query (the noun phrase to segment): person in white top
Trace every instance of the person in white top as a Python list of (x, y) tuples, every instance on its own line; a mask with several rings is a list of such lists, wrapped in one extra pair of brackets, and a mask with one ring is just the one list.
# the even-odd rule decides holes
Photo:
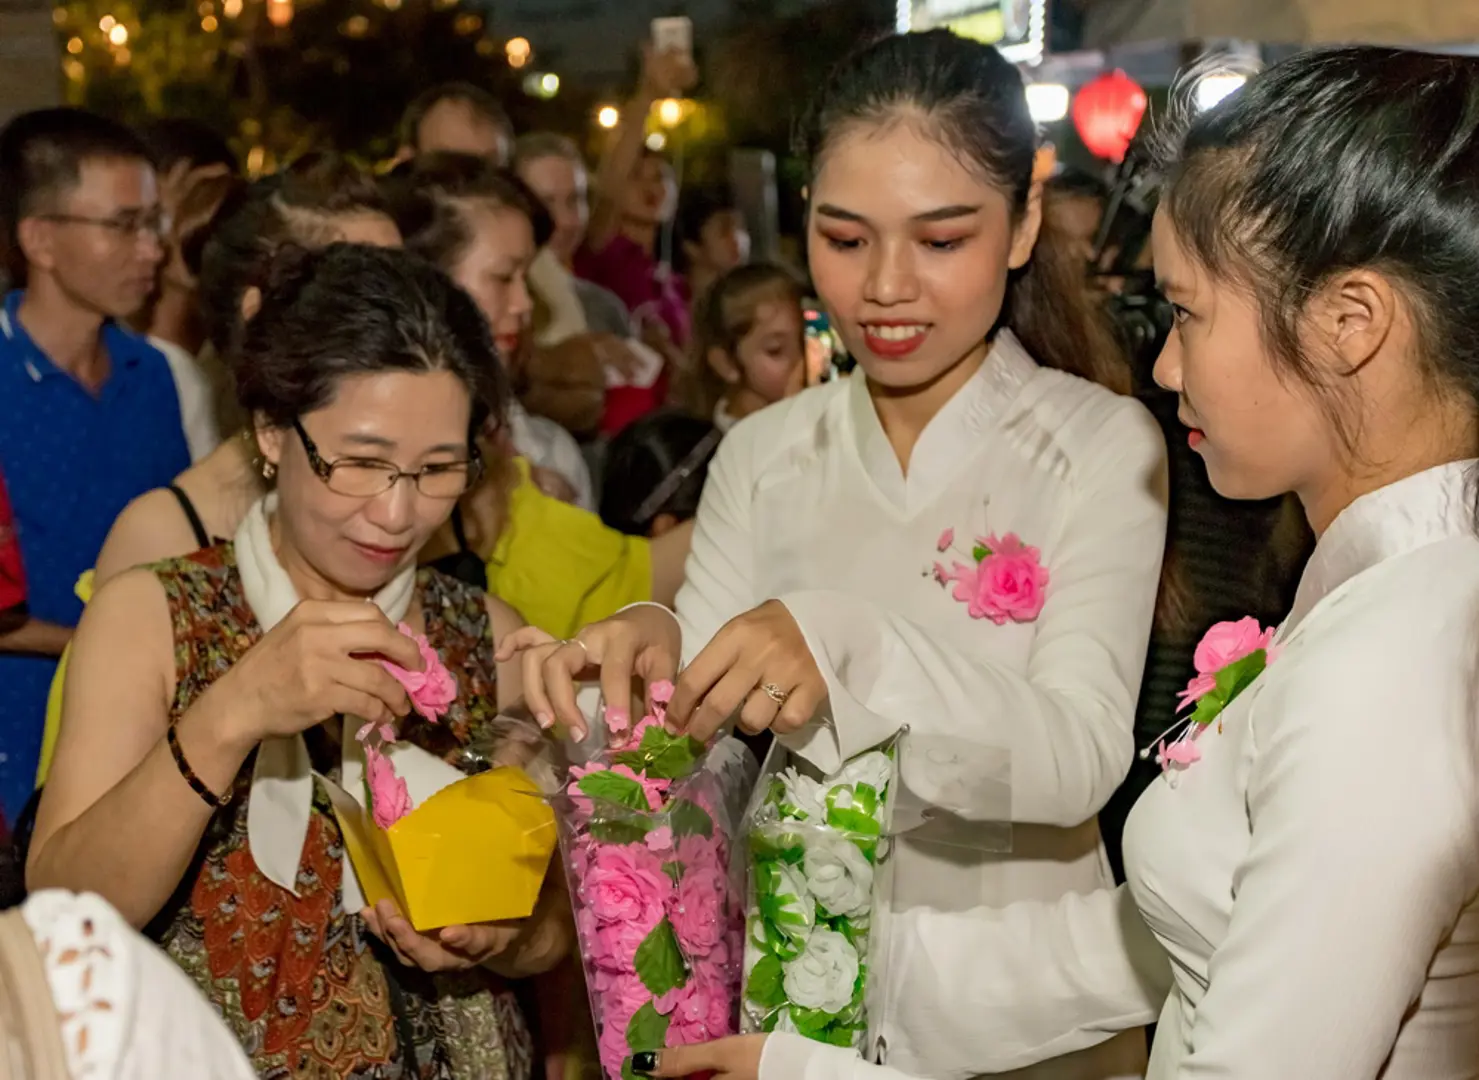
[[(1128, 383), (1127, 370), (1075, 267), (1040, 226), (1036, 136), (1019, 73), (992, 48), (942, 32), (888, 38), (844, 63), (824, 90), (805, 133), (814, 160), (807, 242), (815, 285), (861, 372), (774, 405), (738, 423), (722, 442), (706, 485), (676, 618), (660, 608), (640, 607), (583, 630), (578, 643), (532, 645), (524, 657), (535, 712), (581, 730), (570, 682), (590, 660), (615, 701), (634, 669), (647, 680), (669, 676), (688, 658), (668, 715), (705, 738), (736, 714), (746, 730), (772, 729), (824, 771), (909, 725), (916, 736), (946, 736), (1012, 755), (1014, 851), (1002, 857), (908, 840), (900, 845), (887, 996), (871, 1056), (928, 1076), (956, 1077), (991, 1071), (995, 1061), (940, 1036), (965, 971), (1010, 983), (1018, 1014), (978, 1016), (983, 1041), (1031, 1062), (1060, 1053), (1058, 954), (1078, 946), (1118, 954), (1109, 942), (1035, 939), (1026, 951), (960, 953), (954, 914), (1099, 891), (1111, 883), (1094, 816), (1129, 770), (1134, 710), (1152, 615), (1166, 527), (1165, 446), (1156, 423), (1138, 403), (1113, 391)], [(1033, 1078), (1138, 1076), (1146, 1059), (1143, 1035), (1133, 1033), (1036, 1068)], [(976, 537), (986, 538), (1023, 574), (1014, 602), (995, 594), (972, 558)], [(799, 1077), (822, 1047), (794, 1036), (773, 1036), (786, 1060), (767, 1075)]]
[[(1200, 668), (1253, 676), (1188, 687), (1196, 703), (1187, 730), (1157, 747), (1166, 770), (1135, 806), (1126, 831), (1126, 889), (954, 917), (953, 954), (940, 956), (939, 980), (953, 991), (936, 1020), (935, 1037), (983, 1062), (1011, 1050), (988, 1035), (1035, 1006), (992, 967), (1040, 962), (1030, 977), (1059, 987), (1057, 1008), (1036, 1018), (1081, 1046), (1159, 1012), (1150, 1080), (1470, 1080), (1479, 1075), (1479, 543), (1475, 522), (1479, 420), (1479, 61), (1367, 47), (1303, 53), (1258, 75), (1234, 97), (1196, 119), (1179, 143), (1153, 228), (1155, 271), (1177, 317), (1155, 375), (1181, 398), (1181, 416), (1218, 492), (1243, 499), (1295, 492), (1318, 539), (1289, 614), (1275, 632), (1223, 623), (1204, 640)], [(898, 1080), (902, 1071), (862, 1064), (844, 1050), (799, 1047), (794, 1035), (664, 1051), (655, 1073), (668, 1076), (712, 1068), (725, 1080), (756, 1075), (837, 1080)]]

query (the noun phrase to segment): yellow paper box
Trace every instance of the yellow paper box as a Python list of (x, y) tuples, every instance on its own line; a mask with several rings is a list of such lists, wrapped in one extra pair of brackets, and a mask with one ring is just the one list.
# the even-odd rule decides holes
[(518, 767), (503, 767), (465, 778), (437, 792), (386, 831), (376, 826), (371, 815), (338, 786), (326, 783), (350, 858), (369, 905), (393, 899), (417, 931), (422, 932), (448, 926), (523, 918), (533, 912), (556, 841), (555, 818), (532, 779)]

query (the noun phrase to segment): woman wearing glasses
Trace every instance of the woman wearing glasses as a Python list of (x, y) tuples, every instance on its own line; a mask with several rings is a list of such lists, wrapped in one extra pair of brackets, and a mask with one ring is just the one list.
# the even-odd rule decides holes
[[(398, 251), (339, 245), (280, 257), (232, 360), (241, 405), (250, 417), (271, 493), (252, 506), (231, 542), (117, 576), (91, 602), (75, 639), (62, 730), (31, 849), (28, 884), (101, 893), (135, 926), (148, 926), (228, 1021), (262, 1075), (385, 1078), (403, 1076), (520, 1078), (530, 1076), (531, 1042), (504, 980), (549, 969), (568, 949), (562, 885), (551, 880), (539, 909), (527, 920), (418, 933), (388, 905), (364, 910), (330, 806), (310, 770), (344, 781), (359, 723), (397, 721), (401, 737), (465, 770), (473, 740), (514, 761), (523, 747), (495, 718), (521, 695), (517, 670), (493, 662), (493, 643), (520, 622), (506, 605), (435, 571), (416, 568), (422, 547), (479, 475), (471, 434), (508, 400), (483, 319), (472, 301), (436, 270)], [(426, 636), (458, 678), (458, 698), (439, 725), (411, 717), (406, 693), (376, 658), (419, 669), (418, 646), (396, 630), (401, 621)]]

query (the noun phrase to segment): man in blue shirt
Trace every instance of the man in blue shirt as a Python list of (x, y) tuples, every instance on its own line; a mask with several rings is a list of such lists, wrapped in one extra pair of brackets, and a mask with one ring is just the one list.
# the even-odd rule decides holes
[(10, 493), (27, 580), (30, 621), (0, 638), (0, 809), (13, 820), (33, 787), (48, 693), (56, 664), (82, 611), (73, 589), (80, 574), (91, 567), (114, 518), (133, 497), (168, 483), (189, 464), (176, 390), (165, 357), (118, 322), (138, 311), (153, 288), (167, 226), (160, 206), (156, 175), (144, 145), (124, 127), (79, 109), (48, 109), (21, 115), (0, 132), (0, 236), (12, 281), (22, 286), (0, 305), (0, 461)]

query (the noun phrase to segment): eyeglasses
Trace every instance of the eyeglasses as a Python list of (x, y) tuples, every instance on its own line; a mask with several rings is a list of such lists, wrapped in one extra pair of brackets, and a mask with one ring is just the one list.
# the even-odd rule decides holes
[(110, 217), (101, 217), (55, 213), (38, 215), (42, 220), (64, 224), (94, 225), (115, 232), (126, 238), (138, 239), (147, 234), (162, 242), (170, 236), (172, 228), (172, 220), (161, 208), (124, 211)]
[(482, 475), (483, 463), (474, 446), (468, 460), (427, 465), (414, 472), (403, 471), (393, 463), (377, 459), (348, 457), (326, 461), (298, 420), (293, 420), (293, 427), (302, 442), (312, 470), (333, 492), (349, 497), (372, 498), (391, 490), (402, 478), (412, 478), (418, 491), (429, 498), (456, 499), (473, 487)]

